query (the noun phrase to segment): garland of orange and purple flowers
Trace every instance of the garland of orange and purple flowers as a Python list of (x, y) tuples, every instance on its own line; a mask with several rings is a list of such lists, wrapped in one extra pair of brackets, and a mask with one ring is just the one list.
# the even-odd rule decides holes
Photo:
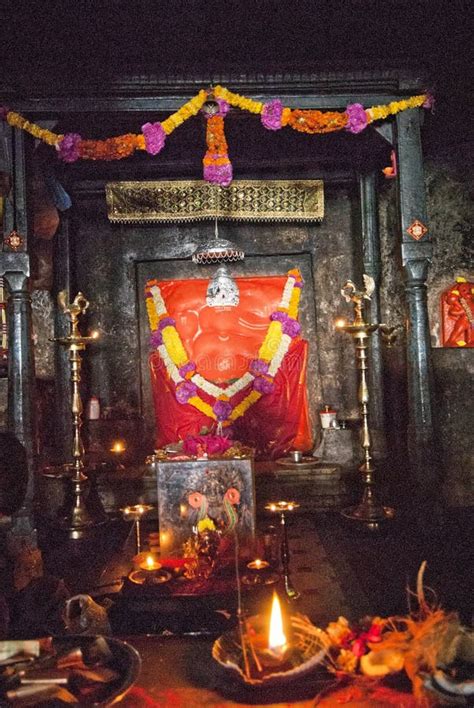
[(147, 123), (142, 126), (139, 134), (130, 133), (101, 140), (86, 140), (78, 133), (57, 134), (29, 121), (20, 114), (5, 107), (0, 107), (0, 117), (13, 127), (24, 130), (43, 142), (56, 148), (59, 159), (67, 163), (73, 163), (79, 159), (102, 160), (113, 160), (126, 158), (138, 150), (144, 150), (151, 155), (157, 155), (164, 148), (167, 137), (186, 120), (200, 112), (208, 99), (212, 97), (218, 102), (218, 112), (211, 114), (204, 112), (207, 122), (206, 136), (207, 150), (203, 160), (204, 180), (228, 187), (232, 179), (232, 165), (230, 161), (224, 131), (224, 119), (231, 106), (260, 115), (263, 127), (276, 132), (287, 125), (296, 131), (311, 134), (319, 134), (344, 130), (354, 134), (360, 133), (373, 121), (382, 120), (401, 111), (422, 107), (428, 109), (433, 107), (434, 98), (428, 93), (365, 109), (360, 103), (349, 104), (343, 112), (294, 109), (284, 106), (279, 99), (263, 103), (232, 92), (224, 87), (218, 86), (212, 89), (202, 90), (162, 122)]

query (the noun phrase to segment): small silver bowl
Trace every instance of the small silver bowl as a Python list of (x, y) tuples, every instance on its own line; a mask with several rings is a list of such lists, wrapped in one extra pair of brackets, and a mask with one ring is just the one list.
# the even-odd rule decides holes
[(293, 462), (297, 463), (302, 462), (303, 458), (303, 452), (299, 450), (292, 450), (288, 453), (292, 461)]

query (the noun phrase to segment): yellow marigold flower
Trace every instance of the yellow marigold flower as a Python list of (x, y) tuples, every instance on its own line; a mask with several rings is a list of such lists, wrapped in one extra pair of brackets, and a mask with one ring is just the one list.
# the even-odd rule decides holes
[(293, 318), (296, 319), (298, 315), (298, 311), (301, 292), (301, 288), (297, 287), (293, 287), (288, 310), (288, 315)]
[(198, 396), (193, 396), (188, 399), (188, 403), (193, 406), (208, 417), (216, 420), (216, 417), (213, 411), (211, 406), (204, 401)]
[(198, 533), (200, 533), (206, 531), (206, 530), (215, 531), (216, 529), (215, 523), (209, 517), (205, 517), (199, 521), (197, 525), (197, 529)]
[(166, 326), (162, 332), (163, 342), (171, 359), (176, 366), (179, 367), (185, 364), (189, 360), (180, 338), (175, 328), (171, 326)]
[(264, 341), (259, 350), (258, 357), (267, 361), (271, 361), (281, 342), (282, 333), (281, 322), (277, 321), (272, 321), (269, 327)]
[(257, 391), (252, 391), (243, 401), (235, 407), (229, 417), (233, 421), (239, 417), (243, 416), (250, 406), (254, 404), (260, 398), (262, 394)]
[(154, 303), (153, 298), (149, 297), (146, 300), (146, 307), (148, 315), (150, 327), (151, 330), (154, 331), (158, 328), (158, 320), (159, 320)]

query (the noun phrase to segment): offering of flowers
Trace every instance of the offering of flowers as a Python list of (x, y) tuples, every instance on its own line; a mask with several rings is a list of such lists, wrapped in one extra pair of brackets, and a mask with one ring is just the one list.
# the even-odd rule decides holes
[(198, 435), (189, 435), (183, 440), (168, 446), (163, 450), (156, 451), (156, 457), (163, 459), (187, 459), (191, 458), (200, 459), (205, 459), (214, 457), (239, 458), (253, 456), (254, 452), (252, 448), (243, 445), (241, 442), (234, 440), (228, 435), (220, 435), (209, 433), (206, 429)]
[(233, 446), (233, 441), (227, 437), (216, 435), (204, 435), (190, 436), (192, 435), (186, 437), (183, 443), (183, 451), (186, 455), (199, 457), (217, 455), (222, 455)]
[[(344, 694), (338, 693), (337, 702), (368, 699), (380, 701), (380, 705), (415, 706), (425, 707), (440, 705), (471, 705), (474, 698), (474, 631), (461, 626), (458, 616), (431, 605), (426, 601), (423, 586), (423, 574), (427, 563), (423, 563), (419, 571), (417, 589), (418, 610), (405, 616), (367, 618), (352, 626), (344, 616), (329, 624), (325, 631), (328, 641), (327, 668), (335, 675), (337, 680), (349, 685)], [(400, 674), (400, 685), (407, 677), (411, 683), (412, 694), (404, 694), (387, 686), (383, 680), (392, 675)], [(321, 705), (333, 705), (324, 700), (335, 700), (333, 694), (326, 699), (321, 697)]]

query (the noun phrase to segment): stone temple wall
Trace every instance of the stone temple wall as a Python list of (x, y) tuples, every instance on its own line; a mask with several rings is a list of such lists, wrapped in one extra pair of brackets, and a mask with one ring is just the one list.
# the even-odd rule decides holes
[[(140, 417), (142, 394), (137, 355), (135, 265), (136, 259), (168, 257), (183, 258), (200, 238), (201, 225), (188, 226), (184, 232), (177, 226), (162, 228), (159, 239), (154, 241), (149, 228), (124, 226), (113, 227), (107, 222), (104, 199), (97, 196), (80, 205), (75, 247), (75, 283), (87, 293), (94, 304), (89, 320), (104, 332), (104, 340), (85, 367), (89, 383), (84, 386), (84, 397), (93, 392), (101, 396), (103, 407), (118, 419)], [(474, 425), (473, 396), (474, 350), (440, 348), (439, 295), (459, 275), (474, 281), (472, 254), (472, 203), (468, 192), (472, 175), (445, 160), (428, 160), (425, 167), (429, 222), (434, 250), (428, 283), (428, 301), (432, 339), (435, 398), (435, 420), (445, 473), (444, 495), (451, 505), (474, 504), (474, 464), (471, 441)], [(324, 403), (334, 404), (345, 418), (357, 418), (356, 386), (352, 346), (333, 333), (332, 321), (340, 313), (347, 314), (347, 306), (338, 295), (341, 282), (347, 278), (360, 279), (362, 268), (354, 211), (354, 198), (346, 188), (333, 187), (326, 192), (326, 216), (322, 224), (309, 227), (292, 225), (223, 226), (223, 234), (264, 255), (282, 252), (291, 260), (291, 253), (306, 253), (310, 258), (316, 310), (316, 329), (317, 365), (309, 384), (313, 412)], [(382, 267), (380, 292), (382, 320), (392, 324), (406, 323), (406, 310), (399, 244), (394, 182), (383, 182), (379, 200)], [(40, 417), (43, 436), (48, 436), (54, 427), (48, 407), (54, 391), (54, 351), (49, 339), (53, 332), (53, 305), (51, 293), (35, 289), (32, 294), (36, 372), (41, 400)], [(397, 344), (384, 352), (385, 399), (388, 430), (396, 445), (402, 433), (406, 416), (406, 364), (403, 333)], [(6, 426), (7, 380), (0, 380), (0, 421)]]

